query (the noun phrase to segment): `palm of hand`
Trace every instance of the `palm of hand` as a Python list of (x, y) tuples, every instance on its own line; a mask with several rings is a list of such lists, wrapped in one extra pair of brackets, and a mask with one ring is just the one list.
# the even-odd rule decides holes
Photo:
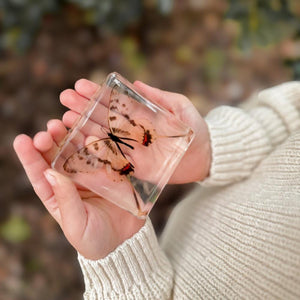
[(192, 128), (195, 134), (195, 137), (188, 150), (185, 154), (171, 178), (169, 183), (185, 183), (203, 180), (203, 179), (207, 177), (209, 172), (211, 161), (211, 151), (209, 134), (207, 125), (191, 102), (183, 95), (159, 90), (146, 85), (140, 82), (136, 82), (135, 85), (141, 89), (144, 95), (150, 99), (152, 99), (175, 115), (184, 123)]
[(71, 243), (78, 252), (83, 253), (85, 257), (92, 259), (98, 259), (106, 256), (119, 245), (132, 236), (133, 232), (138, 231), (139, 227), (144, 224), (144, 220), (139, 220), (128, 212), (122, 209), (108, 201), (90, 192), (80, 190), (79, 192), (83, 201), (84, 208), (86, 212), (86, 221), (82, 220), (86, 226), (82, 226), (82, 234), (80, 234), (81, 238), (78, 240), (78, 233), (72, 234), (72, 228), (70, 228), (70, 232), (65, 229), (64, 232)]
[(181, 120), (193, 128), (195, 135), (194, 140), (182, 159), (170, 180), (170, 182), (175, 183), (185, 183), (203, 180), (208, 174), (210, 166), (211, 160), (211, 152), (209, 136), (208, 130), (207, 126), (205, 122), (200, 116), (193, 106), (187, 109), (182, 115)]

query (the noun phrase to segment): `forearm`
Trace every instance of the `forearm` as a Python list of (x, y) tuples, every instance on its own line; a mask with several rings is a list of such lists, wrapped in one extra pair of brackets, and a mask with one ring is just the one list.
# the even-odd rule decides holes
[(292, 82), (262, 91), (259, 95), (255, 106), (246, 110), (230, 107), (220, 107), (215, 109), (208, 114), (206, 118), (210, 134), (212, 153), (212, 162), (209, 177), (200, 183), (205, 186), (222, 185), (233, 183), (249, 176), (254, 168), (279, 144), (283, 142), (291, 133), (300, 128), (300, 118), (299, 114), (300, 100), (300, 83)]

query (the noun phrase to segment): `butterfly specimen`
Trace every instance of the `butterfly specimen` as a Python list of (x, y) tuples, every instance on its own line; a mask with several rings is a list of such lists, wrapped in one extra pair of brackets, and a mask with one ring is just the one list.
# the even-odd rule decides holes
[[(128, 95), (120, 94), (118, 87), (114, 87), (111, 92), (108, 107), (108, 129), (104, 130), (106, 135), (105, 138), (87, 137), (85, 141), (85, 146), (81, 148), (67, 158), (63, 165), (63, 169), (68, 173), (76, 174), (77, 173), (92, 173), (104, 169), (108, 177), (112, 179), (114, 182), (123, 181), (133, 174), (135, 168), (132, 162), (130, 162), (127, 156), (124, 152), (133, 151), (136, 143), (146, 147), (150, 146), (156, 138), (155, 129), (144, 127), (150, 124), (148, 120), (143, 120), (143, 124), (131, 118), (129, 114), (133, 106), (132, 101)], [(134, 189), (131, 185), (136, 205), (140, 212), (140, 206)]]
[[(138, 210), (137, 215), (147, 215), (146, 211), (141, 209), (140, 203), (143, 203), (143, 209), (148, 205), (146, 209), (149, 209), (148, 200), (153, 204), (158, 194), (156, 185), (164, 175), (156, 170), (162, 171), (167, 168), (171, 168), (175, 165), (169, 162), (167, 167), (165, 157), (175, 157), (177, 160), (177, 151), (184, 151), (180, 149), (176, 149), (167, 142), (163, 143), (163, 151), (159, 152), (159, 147), (157, 142), (156, 147), (152, 147), (156, 140), (166, 140), (164, 138), (172, 138), (176, 144), (176, 138), (187, 137), (185, 144), (189, 144), (192, 132), (175, 135), (158, 135), (150, 120), (155, 120), (153, 116), (157, 114), (155, 110), (147, 109), (144, 104), (134, 99), (135, 97), (117, 85), (114, 85), (102, 102), (102, 106), (108, 111), (105, 114), (101, 113), (102, 119), (93, 109), (93, 118), (88, 114), (88, 122), (96, 124), (96, 135), (93, 127), (93, 136), (88, 129), (84, 135), (84, 146), (68, 155), (62, 166), (65, 172), (76, 176), (82, 173), (87, 173), (92, 174), (97, 173), (97, 177), (92, 177), (93, 182), (92, 187), (96, 192), (101, 188), (95, 187), (98, 183), (96, 178), (100, 178), (99, 186), (104, 178), (105, 182), (102, 190), (113, 189), (122, 190), (124, 195), (131, 190)], [(166, 127), (165, 119), (161, 117), (161, 126), (155, 122), (155, 125), (159, 127), (173, 128), (171, 124)], [(112, 184), (113, 182), (121, 184), (117, 186)], [(105, 124), (103, 125), (103, 116), (105, 116)], [(89, 181), (85, 184), (89, 187)], [(77, 144), (76, 141), (73, 146)]]
[(110, 97), (108, 113), (108, 123), (109, 129), (106, 133), (108, 137), (94, 140), (87, 144), (69, 157), (65, 162), (63, 166), (64, 170), (69, 173), (86, 172), (94, 172), (105, 166), (108, 173), (115, 172), (121, 176), (125, 176), (134, 172), (134, 166), (127, 158), (120, 145), (128, 148), (134, 151), (133, 141), (147, 147), (155, 141), (155, 130), (147, 128), (143, 125), (130, 118), (128, 114), (130, 98), (127, 96), (120, 97), (117, 87), (112, 89)]

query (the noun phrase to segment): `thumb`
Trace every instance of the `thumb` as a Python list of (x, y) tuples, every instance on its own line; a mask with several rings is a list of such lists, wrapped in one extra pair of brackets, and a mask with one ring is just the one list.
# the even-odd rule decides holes
[(82, 237), (87, 222), (87, 214), (85, 209), (84, 204), (74, 184), (70, 179), (55, 171), (51, 169), (47, 169), (44, 173), (47, 180), (52, 187), (56, 201), (57, 201), (61, 216), (61, 226), (64, 233), (67, 238), (73, 245), (78, 242), (78, 238)]

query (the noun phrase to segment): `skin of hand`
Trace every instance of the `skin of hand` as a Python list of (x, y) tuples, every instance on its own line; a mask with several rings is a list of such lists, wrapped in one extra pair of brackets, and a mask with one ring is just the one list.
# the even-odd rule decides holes
[[(38, 132), (33, 139), (23, 134), (16, 137), (14, 143), (14, 148), (36, 193), (48, 211), (59, 224), (68, 240), (77, 251), (86, 258), (94, 260), (103, 258), (138, 231), (144, 225), (145, 221), (137, 218), (128, 212), (93, 193), (75, 184), (68, 178), (50, 168), (50, 164), (60, 144), (67, 133), (66, 127), (72, 127), (81, 112), (97, 89), (98, 85), (85, 79), (81, 79), (75, 83), (75, 90), (69, 89), (62, 92), (60, 96), (62, 104), (71, 109), (63, 116), (63, 122), (59, 120), (50, 120), (47, 125), (47, 131)], [(146, 97), (152, 99), (159, 104), (176, 115), (194, 130), (195, 137), (190, 147), (177, 168), (171, 179), (170, 183), (182, 183), (202, 180), (208, 175), (211, 161), (211, 153), (208, 129), (206, 124), (189, 100), (183, 95), (162, 91), (138, 81), (134, 84)]]

